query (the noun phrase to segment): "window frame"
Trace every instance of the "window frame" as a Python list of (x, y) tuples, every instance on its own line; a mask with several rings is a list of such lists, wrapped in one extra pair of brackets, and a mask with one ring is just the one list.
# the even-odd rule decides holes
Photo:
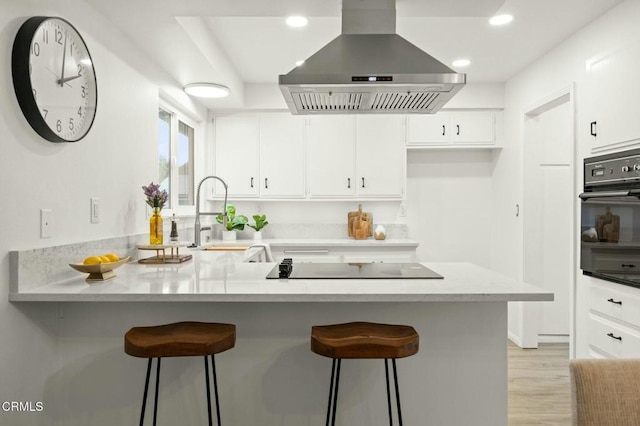
[[(199, 123), (183, 113), (173, 105), (161, 99), (160, 98), (158, 106), (158, 119), (159, 117), (159, 111), (163, 110), (170, 115), (170, 119), (171, 129), (170, 134), (169, 153), (170, 157), (169, 162), (170, 189), (169, 190), (170, 204), (171, 208), (162, 209), (162, 217), (169, 217), (174, 214), (178, 217), (191, 217), (195, 216), (196, 186), (195, 178), (198, 174), (197, 158), (198, 144), (200, 133)], [(179, 205), (179, 199), (178, 180), (179, 176), (177, 164), (177, 155), (179, 131), (179, 122), (182, 122), (193, 129), (193, 156), (192, 160), (193, 164), (193, 205)]]

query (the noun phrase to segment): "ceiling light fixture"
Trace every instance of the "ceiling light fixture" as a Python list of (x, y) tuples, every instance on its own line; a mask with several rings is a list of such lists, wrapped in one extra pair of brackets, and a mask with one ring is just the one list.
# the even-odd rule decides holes
[(297, 62), (295, 63), (297, 67), (298, 67), (302, 65), (305, 63), (305, 60), (297, 60), (299, 61), (295, 61)]
[(452, 66), (457, 67), (466, 67), (470, 65), (471, 61), (467, 59), (459, 59), (452, 62)]
[(306, 26), (308, 24), (308, 20), (306, 17), (300, 16), (290, 16), (286, 18), (286, 23), (291, 27), (295, 27), (297, 28)]
[(187, 94), (198, 97), (211, 98), (220, 98), (228, 96), (230, 94), (230, 90), (227, 86), (211, 83), (193, 83), (187, 84), (184, 88), (184, 90)]
[(505, 25), (513, 21), (514, 18), (513, 15), (507, 14), (499, 14), (501, 15), (496, 15), (492, 17), (489, 19), (489, 23), (494, 26), (500, 26)]

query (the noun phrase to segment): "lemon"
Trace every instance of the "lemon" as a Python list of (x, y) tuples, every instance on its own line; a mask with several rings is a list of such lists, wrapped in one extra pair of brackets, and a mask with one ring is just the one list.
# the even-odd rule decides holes
[(96, 256), (99, 257), (101, 259), (101, 263), (109, 263), (112, 261), (106, 256), (102, 255), (100, 256)]
[(100, 257), (96, 256), (91, 256), (86, 258), (85, 258), (83, 262), (84, 265), (91, 265), (103, 263), (102, 259)]
[(112, 253), (108, 253), (104, 255), (104, 256), (108, 258), (110, 262), (116, 262), (120, 260), (120, 259), (117, 254)]

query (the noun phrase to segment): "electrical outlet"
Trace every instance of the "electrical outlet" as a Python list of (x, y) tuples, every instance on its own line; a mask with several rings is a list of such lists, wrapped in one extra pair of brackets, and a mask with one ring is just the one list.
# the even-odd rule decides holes
[(405, 202), (402, 202), (400, 205), (399, 209), (398, 216), (402, 218), (407, 217), (407, 207)]
[(93, 196), (90, 200), (90, 222), (93, 223), (99, 223), (100, 221), (100, 199), (98, 198), (93, 198)]
[(51, 238), (53, 234), (52, 230), (53, 222), (52, 224), (53, 216), (53, 211), (48, 209), (40, 209), (40, 238)]

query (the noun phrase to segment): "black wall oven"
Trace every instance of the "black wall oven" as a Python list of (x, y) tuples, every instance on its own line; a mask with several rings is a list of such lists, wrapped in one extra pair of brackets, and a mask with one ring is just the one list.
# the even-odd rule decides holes
[(580, 265), (584, 274), (611, 281), (640, 288), (640, 149), (584, 159), (584, 191), (581, 195), (581, 248)]

